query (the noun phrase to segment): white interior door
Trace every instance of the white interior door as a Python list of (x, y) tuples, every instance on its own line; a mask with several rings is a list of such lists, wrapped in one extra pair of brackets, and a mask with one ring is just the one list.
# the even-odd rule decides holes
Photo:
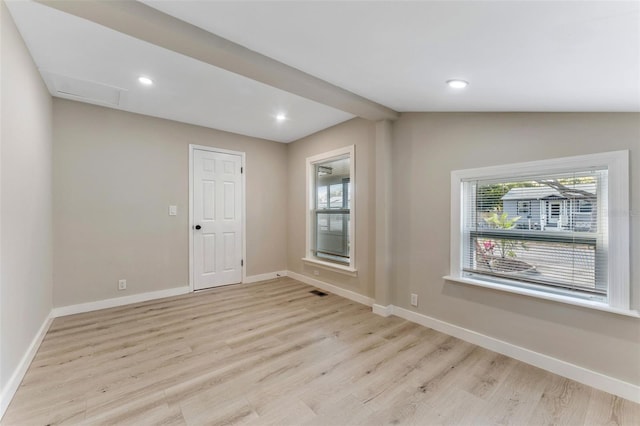
[(192, 231), (193, 274), (194, 290), (242, 282), (242, 255), (243, 251), (242, 224), (242, 182), (241, 177), (242, 157), (238, 155), (195, 149), (193, 153), (193, 192)]

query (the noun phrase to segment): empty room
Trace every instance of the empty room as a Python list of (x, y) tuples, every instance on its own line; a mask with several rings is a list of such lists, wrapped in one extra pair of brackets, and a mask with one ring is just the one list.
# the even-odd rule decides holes
[(640, 1), (330, 1), (0, 0), (1, 33), (0, 90), (0, 424), (5, 425), (452, 425), (640, 425)]

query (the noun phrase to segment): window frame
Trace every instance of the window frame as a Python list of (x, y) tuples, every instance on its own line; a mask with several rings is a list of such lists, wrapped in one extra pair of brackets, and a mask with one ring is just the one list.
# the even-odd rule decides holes
[[(531, 200), (518, 200), (516, 206), (516, 210), (518, 215), (522, 215), (525, 217), (530, 217), (531, 213)], [(524, 205), (526, 204), (526, 210), (524, 206)]]
[[(358, 275), (355, 263), (356, 249), (356, 192), (355, 169), (356, 165), (354, 145), (348, 146), (306, 158), (306, 228), (305, 257), (301, 258), (303, 262), (351, 275)], [(349, 210), (350, 218), (349, 233), (349, 262), (334, 262), (329, 259), (316, 256), (314, 252), (316, 237), (316, 194), (315, 190), (316, 184), (315, 168), (316, 164), (347, 157), (350, 159), (349, 181), (351, 204)], [(327, 186), (327, 209), (330, 209), (330, 190)]]
[[(629, 179), (629, 150), (593, 154), (461, 170), (451, 171), (451, 227), (450, 274), (444, 279), (520, 294), (633, 316), (640, 316), (637, 311), (631, 309), (629, 220), (630, 214)], [(606, 302), (588, 300), (534, 289), (522, 288), (486, 280), (466, 277), (463, 274), (464, 220), (463, 216), (464, 200), (463, 182), (475, 179), (492, 179), (525, 177), (535, 174), (547, 173), (552, 174), (578, 171), (597, 167), (606, 167), (608, 171), (608, 184), (604, 195), (608, 201), (608, 228), (609, 236), (607, 257), (608, 289)]]

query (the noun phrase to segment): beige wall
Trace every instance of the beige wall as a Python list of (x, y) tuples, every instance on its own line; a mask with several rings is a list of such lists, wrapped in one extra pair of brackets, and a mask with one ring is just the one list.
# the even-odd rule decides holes
[[(446, 281), (441, 278), (449, 273), (450, 174), (452, 170), (625, 149), (631, 150), (632, 262), (632, 284), (637, 290), (640, 282), (640, 114), (632, 113), (407, 113), (394, 123), (393, 168), (393, 304), (533, 350), (638, 385), (640, 381), (640, 320), (633, 318)], [(418, 293), (420, 302), (419, 309), (409, 307), (410, 293)], [(634, 298), (637, 308), (638, 295), (636, 291)]]
[(10, 378), (52, 309), (52, 294), (51, 155), (51, 98), (12, 20), (4, 2), (0, 2), (1, 26), (1, 106), (0, 197), (1, 210), (0, 231), (0, 389), (4, 390)]
[[(196, 144), (246, 152), (247, 246), (247, 276), (286, 269), (287, 195), (287, 145), (66, 100), (54, 99), (54, 150), (54, 303), (56, 307), (188, 285), (188, 144)], [(127, 279), (127, 291), (117, 291), (117, 279)], [(169, 204), (178, 205), (178, 216), (168, 216)]]
[[(288, 161), (289, 165), (288, 172), (289, 221), (288, 230), (288, 269), (344, 288), (370, 297), (374, 296), (374, 264), (375, 248), (374, 243), (375, 221), (374, 203), (375, 191), (375, 126), (373, 122), (360, 119), (354, 119), (289, 144)], [(342, 273), (304, 264), (301, 260), (305, 255), (306, 213), (306, 158), (349, 145), (355, 145), (355, 160), (356, 174), (355, 178), (356, 234), (356, 267), (358, 271), (357, 277), (352, 277)], [(319, 272), (318, 277), (313, 274), (314, 270)]]

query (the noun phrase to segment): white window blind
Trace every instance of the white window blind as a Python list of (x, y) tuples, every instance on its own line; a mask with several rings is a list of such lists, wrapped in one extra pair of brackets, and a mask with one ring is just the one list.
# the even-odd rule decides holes
[(463, 180), (462, 276), (486, 280), (504, 284), (605, 302), (608, 295), (608, 208), (607, 204), (608, 172), (607, 168), (591, 168), (568, 173), (536, 174), (526, 176)]
[(334, 159), (320, 163), (314, 164), (315, 186), (314, 184), (316, 204), (314, 209), (315, 221), (315, 256), (324, 260), (342, 263), (349, 263), (350, 257), (350, 237), (349, 233), (350, 227), (351, 191), (350, 176), (350, 158), (347, 156), (343, 158)]

